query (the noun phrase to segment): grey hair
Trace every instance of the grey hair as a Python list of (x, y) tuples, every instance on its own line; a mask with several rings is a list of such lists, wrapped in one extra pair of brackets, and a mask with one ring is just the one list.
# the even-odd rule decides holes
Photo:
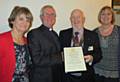
[(82, 10), (80, 9), (74, 9), (71, 13), (70, 18), (73, 14), (73, 13), (77, 11), (81, 13), (84, 19), (85, 17), (85, 16)]
[(40, 16), (43, 16), (44, 12), (44, 11), (46, 8), (50, 8), (54, 9), (53, 6), (49, 5), (46, 5), (42, 7), (40, 11)]

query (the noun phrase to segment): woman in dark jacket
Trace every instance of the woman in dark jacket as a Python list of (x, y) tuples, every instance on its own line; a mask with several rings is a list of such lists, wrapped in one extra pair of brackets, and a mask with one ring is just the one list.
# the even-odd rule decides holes
[(120, 26), (118, 26), (114, 24), (115, 20), (114, 12), (113, 12), (112, 8), (108, 6), (104, 6), (100, 11), (98, 17), (98, 21), (99, 21), (101, 25), (97, 28), (96, 27), (95, 32), (97, 32), (99, 36), (100, 43), (102, 52), (102, 56), (103, 56), (102, 60), (94, 66), (95, 71), (96, 75), (95, 77), (96, 81), (97, 82), (119, 82), (118, 79), (120, 79), (119, 76), (119, 72), (118, 65), (119, 67), (118, 63), (120, 63), (117, 61), (120, 61), (118, 58), (118, 54), (120, 53), (120, 49), (118, 45), (120, 44)]

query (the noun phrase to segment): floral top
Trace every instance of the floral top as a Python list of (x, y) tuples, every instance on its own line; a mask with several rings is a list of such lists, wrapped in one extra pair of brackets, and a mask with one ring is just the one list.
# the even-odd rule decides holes
[(21, 45), (14, 43), (14, 47), (16, 52), (16, 67), (13, 77), (12, 82), (29, 82), (28, 77), (28, 72), (27, 74), (28, 68), (28, 67), (30, 64), (30, 58), (28, 50), (27, 45)]

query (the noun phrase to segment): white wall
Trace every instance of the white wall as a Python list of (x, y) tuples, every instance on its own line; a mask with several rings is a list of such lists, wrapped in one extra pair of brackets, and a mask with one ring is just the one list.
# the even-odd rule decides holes
[(101, 7), (103, 7), (105, 5), (111, 5), (111, 0), (0, 0), (0, 33), (5, 31), (9, 30), (8, 24), (7, 20), (13, 7), (17, 5), (24, 6), (28, 7), (31, 11), (33, 13), (34, 19), (33, 23), (32, 28), (34, 28), (40, 25), (41, 23), (41, 22), (39, 18), (40, 10), (42, 6), (47, 4), (54, 5), (52, 6), (56, 9), (57, 15), (57, 21), (55, 25), (55, 30), (58, 32), (63, 29), (70, 27), (70, 23), (69, 19), (71, 11), (76, 8), (79, 8), (83, 10), (85, 14), (86, 18), (86, 22), (85, 25), (88, 29), (92, 29), (99, 25), (97, 18), (98, 13)]

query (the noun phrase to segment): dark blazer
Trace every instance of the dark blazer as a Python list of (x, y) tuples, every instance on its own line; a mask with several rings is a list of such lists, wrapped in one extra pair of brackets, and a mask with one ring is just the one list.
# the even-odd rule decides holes
[(28, 34), (28, 43), (31, 56), (33, 64), (33, 66), (30, 76), (30, 82), (60, 82), (60, 76), (59, 78), (60, 70), (61, 57), (60, 50), (60, 45), (58, 37), (59, 36), (55, 33), (57, 32), (51, 31), (48, 29), (49, 28), (43, 25), (39, 26), (41, 27), (31, 30)]
[[(101, 51), (100, 46), (99, 39), (96, 33), (88, 30), (86, 29), (84, 29), (84, 33), (83, 37), (84, 35), (84, 40), (83, 51), (84, 55), (85, 55), (89, 54), (93, 56), (93, 60), (92, 65), (90, 65), (87, 63), (86, 62), (87, 71), (83, 72), (80, 73), (82, 73), (82, 77), (85, 78), (93, 78), (94, 71), (92, 66), (96, 63), (99, 62), (102, 57), (101, 55)], [(60, 31), (60, 32), (59, 36), (62, 49), (62, 51), (64, 47), (70, 47), (71, 45), (71, 41), (73, 34), (73, 28), (71, 28), (64, 30)], [(94, 49), (90, 51), (88, 48), (92, 46), (93, 48)]]

